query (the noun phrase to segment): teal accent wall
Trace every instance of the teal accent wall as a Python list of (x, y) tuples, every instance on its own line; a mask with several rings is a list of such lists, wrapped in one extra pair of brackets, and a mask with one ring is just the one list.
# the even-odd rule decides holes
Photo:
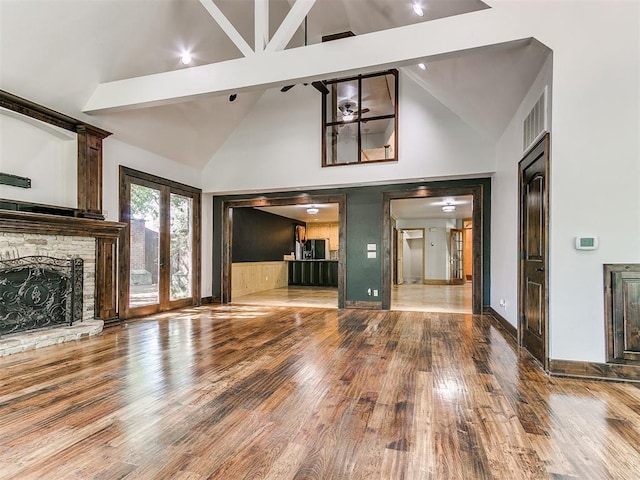
[[(380, 254), (382, 238), (382, 204), (383, 198), (381, 190), (364, 188), (349, 189), (347, 196), (347, 219), (346, 232), (347, 238), (346, 263), (347, 264), (345, 302), (361, 301), (372, 302), (381, 301), (382, 271), (382, 264)], [(367, 246), (370, 242), (376, 244), (376, 259), (367, 259)], [(378, 297), (368, 296), (367, 288), (378, 289)]]
[[(457, 180), (437, 182), (426, 182), (377, 186), (352, 187), (339, 189), (277, 192), (259, 195), (260, 198), (275, 198), (298, 197), (302, 194), (319, 195), (342, 194), (346, 195), (346, 282), (345, 303), (381, 301), (382, 271), (381, 246), (382, 238), (382, 225), (383, 193), (401, 190), (411, 190), (421, 187), (432, 188), (483, 185), (483, 210), (484, 214), (482, 222), (483, 238), (483, 305), (490, 305), (490, 256), (491, 180), (487, 178), (479, 179)], [(253, 199), (259, 197), (254, 194), (239, 195), (213, 196), (213, 265), (212, 294), (214, 298), (221, 298), (222, 228), (222, 201)], [(376, 243), (376, 259), (367, 259), (367, 243)], [(378, 289), (379, 297), (368, 296), (367, 288)]]

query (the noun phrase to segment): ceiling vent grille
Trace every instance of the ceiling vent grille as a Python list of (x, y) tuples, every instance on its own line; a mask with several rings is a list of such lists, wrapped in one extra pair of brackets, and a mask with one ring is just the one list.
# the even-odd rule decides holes
[(527, 151), (531, 146), (535, 144), (538, 140), (547, 130), (547, 87), (545, 87), (544, 91), (524, 121), (523, 130), (523, 151)]

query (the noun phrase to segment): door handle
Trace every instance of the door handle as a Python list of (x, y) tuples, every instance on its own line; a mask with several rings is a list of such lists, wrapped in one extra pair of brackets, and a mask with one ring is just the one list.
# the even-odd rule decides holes
[(540, 267), (536, 268), (536, 271), (540, 272), (544, 272), (545, 268), (544, 270), (544, 267)]

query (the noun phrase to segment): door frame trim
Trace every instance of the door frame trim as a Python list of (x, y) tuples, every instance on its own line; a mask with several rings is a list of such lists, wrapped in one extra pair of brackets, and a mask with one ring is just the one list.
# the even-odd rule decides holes
[(391, 243), (392, 233), (391, 210), (391, 200), (402, 199), (472, 195), (472, 230), (473, 234), (472, 245), (473, 267), (472, 290), (472, 314), (482, 314), (483, 298), (483, 214), (483, 185), (476, 185), (449, 187), (420, 187), (412, 189), (383, 192), (382, 245), (382, 310), (390, 310), (391, 306)]
[(550, 183), (550, 133), (547, 132), (537, 143), (536, 145), (528, 150), (518, 164), (518, 266), (518, 308), (517, 331), (518, 345), (524, 348), (524, 281), (525, 283), (522, 253), (524, 249), (523, 198), (524, 169), (536, 160), (527, 160), (531, 155), (535, 156), (537, 150), (543, 150), (545, 172), (543, 205), (545, 226), (544, 231), (545, 279), (544, 308), (543, 345), (543, 367), (545, 371), (549, 371), (549, 263), (550, 195), (549, 189)]
[(338, 308), (343, 309), (345, 304), (346, 274), (346, 194), (329, 194), (327, 195), (304, 195), (293, 197), (274, 197), (254, 199), (228, 200), (222, 201), (222, 237), (221, 288), (221, 304), (231, 303), (232, 289), (232, 265), (233, 217), (232, 208), (278, 206), (313, 204), (338, 203), (338, 218), (339, 240), (340, 247), (338, 251)]
[[(179, 308), (194, 305), (199, 305), (201, 300), (201, 222), (201, 189), (133, 169), (120, 165), (119, 170), (119, 221), (125, 223), (126, 227), (122, 230), (118, 250), (119, 261), (118, 282), (118, 314), (120, 319), (132, 318), (129, 302), (130, 234), (130, 187), (131, 179), (137, 179), (142, 184), (149, 183), (169, 187), (171, 191), (184, 194), (193, 198), (193, 208), (192, 225), (193, 233), (192, 258), (193, 272), (192, 297), (173, 301), (168, 309)], [(136, 317), (154, 313), (159, 309), (139, 310), (146, 307), (139, 307), (134, 315)]]

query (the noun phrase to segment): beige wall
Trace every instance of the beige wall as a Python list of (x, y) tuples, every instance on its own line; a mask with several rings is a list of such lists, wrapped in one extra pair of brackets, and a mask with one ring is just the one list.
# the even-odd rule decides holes
[(288, 286), (288, 263), (284, 261), (276, 261), (274, 262), (254, 262), (232, 263), (232, 299), (234, 300), (243, 295)]

